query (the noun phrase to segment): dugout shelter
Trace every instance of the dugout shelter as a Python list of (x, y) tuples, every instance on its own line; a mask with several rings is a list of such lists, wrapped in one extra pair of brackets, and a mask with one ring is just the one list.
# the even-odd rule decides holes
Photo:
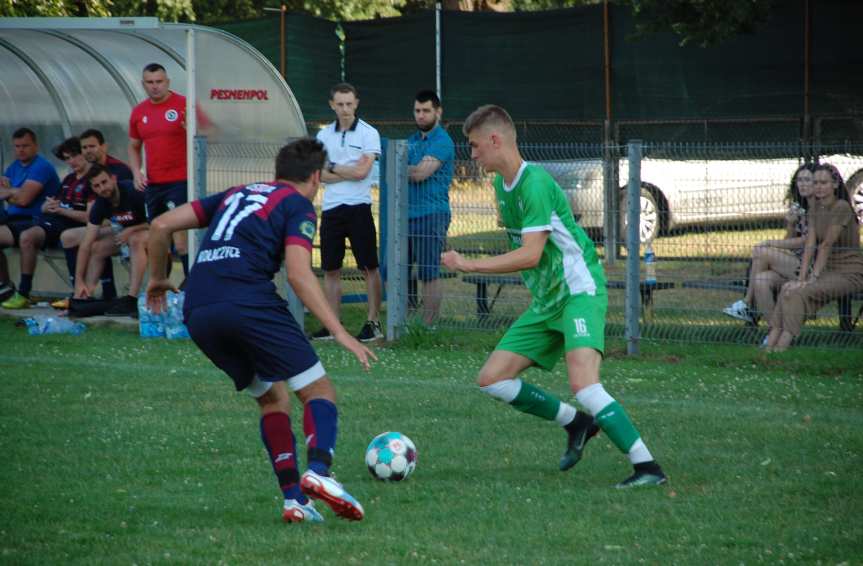
[[(294, 94), (274, 66), (249, 43), (223, 30), (196, 25), (163, 23), (156, 18), (0, 18), (0, 169), (4, 169), (15, 159), (11, 137), (16, 128), (29, 127), (37, 133), (41, 154), (53, 162), (61, 178), (68, 172), (65, 164), (55, 159), (51, 150), (64, 139), (95, 127), (104, 133), (110, 154), (127, 162), (128, 122), (132, 108), (147, 97), (141, 83), (143, 66), (155, 62), (165, 66), (174, 91), (187, 96), (187, 125), (190, 199), (227, 188), (221, 184), (221, 172), (233, 168), (240, 157), (236, 151), (202, 157), (208, 145), (240, 147), (251, 142), (277, 148), (290, 139), (306, 135), (305, 120)], [(38, 269), (34, 289), (57, 292), (63, 290), (64, 281), (46, 278), (47, 269)], [(259, 169), (272, 176), (275, 149), (259, 157)], [(13, 278), (17, 276), (17, 257), (8, 256)]]
[[(306, 134), (304, 117), (290, 88), (269, 61), (248, 43), (224, 31), (197, 25), (160, 23), (157, 18), (0, 18), (0, 129), (0, 163), (4, 167), (12, 162), (11, 133), (19, 127), (28, 126), (37, 133), (43, 155), (50, 158), (50, 149), (64, 139), (94, 126), (105, 134), (112, 155), (127, 161), (128, 121), (131, 108), (146, 97), (141, 81), (142, 68), (148, 63), (157, 62), (166, 67), (172, 89), (187, 96), (198, 112), (187, 112), (187, 116), (205, 116), (211, 127), (199, 131), (214, 141), (279, 143)], [(188, 123), (191, 136), (200, 130), (194, 123)], [(66, 165), (55, 161), (61, 177)]]

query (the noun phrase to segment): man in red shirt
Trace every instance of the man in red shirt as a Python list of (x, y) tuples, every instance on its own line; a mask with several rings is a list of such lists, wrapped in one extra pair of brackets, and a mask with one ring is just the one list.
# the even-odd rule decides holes
[[(133, 171), (135, 189), (145, 192), (148, 221), (187, 202), (186, 115), (186, 98), (170, 89), (170, 83), (165, 68), (156, 62), (144, 67), (142, 83), (148, 97), (132, 109), (129, 122), (129, 162)], [(188, 237), (186, 231), (174, 233), (173, 240), (175, 249), (183, 265), (184, 273), (188, 273)], [(142, 172), (142, 147), (146, 152), (146, 177)]]

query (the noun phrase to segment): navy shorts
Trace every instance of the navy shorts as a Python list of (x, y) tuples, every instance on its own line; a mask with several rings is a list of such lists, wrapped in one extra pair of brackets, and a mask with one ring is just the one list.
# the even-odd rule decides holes
[(64, 218), (51, 215), (52, 216), (44, 216), (37, 221), (35, 225), (43, 229), (46, 234), (42, 249), (45, 249), (59, 246), (62, 232), (68, 229), (84, 226), (82, 224), (71, 221)]
[(342, 268), (346, 248), (345, 243), (346, 237), (350, 242), (352, 251), (359, 269), (374, 269), (379, 267), (379, 263), (377, 251), (377, 235), (370, 204), (342, 205), (322, 212), (320, 233), (321, 241), (321, 266), (324, 271), (334, 271)]
[(255, 377), (267, 382), (286, 381), (291, 389), (298, 390), (324, 375), (323, 367), (308, 340), (285, 305), (273, 306), (243, 306), (230, 303), (216, 303), (193, 308), (187, 313), (185, 321), (191, 338), (206, 356), (232, 379), (238, 391), (249, 386)]
[(417, 278), (424, 282), (438, 279), (440, 270), (440, 259), (444, 246), (448, 229), (451, 221), (451, 213), (437, 213), (415, 218), (409, 219), (408, 240), (408, 265), (417, 265)]
[(153, 219), (166, 212), (188, 202), (187, 191), (188, 186), (187, 181), (179, 181), (177, 182), (156, 184), (152, 183), (148, 184), (145, 193), (146, 212), (148, 222), (152, 222)]
[(35, 221), (32, 216), (10, 215), (6, 215), (0, 224), (8, 227), (12, 234), (15, 247), (19, 245), (21, 233), (35, 225)]

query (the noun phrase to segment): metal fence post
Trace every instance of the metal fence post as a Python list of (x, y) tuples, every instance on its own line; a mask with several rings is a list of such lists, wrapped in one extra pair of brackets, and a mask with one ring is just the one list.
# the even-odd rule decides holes
[[(206, 197), (207, 193), (208, 142), (207, 136), (196, 135), (193, 139), (194, 146), (193, 148), (195, 172), (194, 179), (194, 199), (200, 199)], [(205, 233), (204, 229), (198, 229), (193, 231), (194, 245), (193, 250), (190, 250), (189, 257), (189, 268), (194, 262), (197, 254), (193, 253), (200, 249)]]
[(387, 205), (386, 209), (388, 230), (386, 236), (387, 252), (386, 256), (387, 270), (386, 292), (387, 300), (387, 342), (399, 338), (405, 326), (407, 314), (408, 275), (407, 271), (408, 223), (407, 151), (407, 140), (391, 140), (387, 147), (387, 166), (386, 171), (387, 193)]
[(640, 237), (639, 233), (640, 219), (640, 203), (642, 140), (632, 140), (627, 144), (628, 162), (629, 168), (627, 192), (627, 219), (626, 242), (627, 255), (625, 287), (625, 334), (628, 355), (639, 355), (640, 328), (639, 324), (641, 303), (640, 298)]
[(616, 160), (617, 156), (611, 145), (610, 125), (607, 119), (604, 126), (603, 155), (603, 183), (604, 215), (603, 222), (605, 263), (610, 266), (615, 264), (617, 257), (617, 246), (616, 214), (617, 208), (613, 193), (617, 191), (613, 164), (612, 160)]

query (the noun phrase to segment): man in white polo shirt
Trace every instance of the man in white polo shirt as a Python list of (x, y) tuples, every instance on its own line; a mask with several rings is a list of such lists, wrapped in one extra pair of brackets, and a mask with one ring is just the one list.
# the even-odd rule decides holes
[[(348, 83), (339, 83), (330, 89), (329, 104), (338, 118), (317, 133), (317, 139), (325, 145), (329, 161), (321, 176), (325, 186), (320, 227), (322, 268), (325, 272), (324, 289), (328, 302), (335, 313), (339, 315), (342, 294), (341, 281), (341, 270), (345, 253), (345, 238), (349, 239), (358, 268), (364, 273), (368, 300), (368, 318), (356, 338), (364, 342), (383, 338), (379, 317), (382, 289), (377, 249), (377, 236), (371, 209), (371, 175), (374, 162), (381, 153), (380, 137), (378, 131), (356, 115), (359, 100), (356, 89)], [(328, 330), (323, 328), (311, 336), (315, 339), (333, 339)]]

